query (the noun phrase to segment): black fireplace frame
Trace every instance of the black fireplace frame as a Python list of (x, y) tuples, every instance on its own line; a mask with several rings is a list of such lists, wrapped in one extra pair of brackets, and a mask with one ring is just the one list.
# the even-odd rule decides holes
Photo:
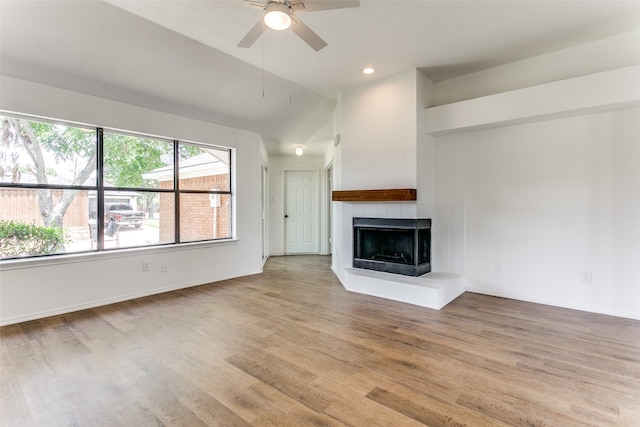
[[(369, 218), (353, 217), (353, 267), (386, 272), (411, 276), (419, 276), (431, 271), (431, 219)], [(403, 251), (400, 255), (394, 252), (394, 243), (390, 243), (387, 249), (391, 252), (387, 254), (372, 254), (370, 250), (363, 247), (363, 241), (367, 235), (374, 234), (378, 236), (383, 236), (387, 233), (391, 236), (401, 233), (406, 238), (413, 238), (412, 242), (404, 242), (403, 247), (409, 249), (408, 246), (412, 246), (412, 254), (408, 255), (407, 260)]]

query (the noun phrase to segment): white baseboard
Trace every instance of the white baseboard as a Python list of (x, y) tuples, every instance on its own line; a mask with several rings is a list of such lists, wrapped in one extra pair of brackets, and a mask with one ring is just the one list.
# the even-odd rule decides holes
[(635, 320), (640, 320), (640, 313), (627, 312), (605, 308), (592, 306), (587, 306), (579, 304), (573, 304), (562, 301), (552, 300), (547, 299), (493, 291), (491, 290), (467, 285), (467, 292), (511, 299), (552, 306), (557, 307), (571, 309), (599, 314), (608, 315), (618, 317), (627, 318)]
[(4, 326), (64, 314), (98, 307), (149, 296), (202, 285), (245, 276), (263, 273), (262, 269), (255, 271), (248, 271), (232, 275), (212, 277), (196, 283), (186, 283), (155, 289), (149, 291), (118, 296), (60, 308), (11, 318), (3, 319), (0, 320), (0, 326)]

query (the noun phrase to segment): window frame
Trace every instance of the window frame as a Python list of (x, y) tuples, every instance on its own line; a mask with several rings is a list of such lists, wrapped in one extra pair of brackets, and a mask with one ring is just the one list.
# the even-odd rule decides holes
[[(39, 258), (112, 252), (120, 250), (152, 248), (189, 245), (201, 243), (209, 243), (225, 241), (233, 241), (235, 237), (235, 204), (233, 172), (235, 168), (235, 148), (198, 142), (182, 139), (174, 139), (130, 131), (126, 131), (75, 122), (16, 113), (0, 109), (0, 116), (15, 118), (35, 122), (95, 130), (96, 157), (95, 172), (96, 179), (94, 185), (77, 185), (0, 182), (0, 189), (64, 190), (73, 190), (95, 192), (96, 196), (96, 211), (97, 231), (95, 248), (74, 252), (67, 252), (48, 254), (40, 254), (16, 257), (0, 258), (0, 263), (5, 261), (28, 260)], [(105, 248), (105, 193), (112, 192), (128, 192), (168, 194), (173, 194), (174, 206), (174, 241), (116, 248)], [(173, 153), (173, 188), (152, 188), (109, 186), (105, 185), (104, 176), (104, 138), (106, 132), (114, 134), (127, 135), (133, 137), (171, 142)], [(180, 197), (183, 194), (229, 195), (229, 233), (227, 237), (180, 241)], [(205, 149), (216, 149), (227, 153), (227, 168), (228, 190), (180, 189), (180, 149), (181, 145), (195, 146)]]

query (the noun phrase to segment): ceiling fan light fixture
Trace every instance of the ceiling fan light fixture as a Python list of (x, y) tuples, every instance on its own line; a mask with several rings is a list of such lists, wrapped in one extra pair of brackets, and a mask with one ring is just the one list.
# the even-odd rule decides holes
[(265, 8), (266, 12), (263, 19), (266, 26), (272, 29), (277, 30), (283, 30), (289, 28), (291, 24), (290, 9), (286, 4), (277, 2), (269, 2)]

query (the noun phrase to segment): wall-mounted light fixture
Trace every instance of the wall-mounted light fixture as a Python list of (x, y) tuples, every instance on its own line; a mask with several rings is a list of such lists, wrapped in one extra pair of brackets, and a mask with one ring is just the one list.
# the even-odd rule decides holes
[(298, 146), (297, 148), (296, 146), (295, 153), (297, 156), (301, 156), (303, 153), (304, 152), (302, 147), (300, 146)]

